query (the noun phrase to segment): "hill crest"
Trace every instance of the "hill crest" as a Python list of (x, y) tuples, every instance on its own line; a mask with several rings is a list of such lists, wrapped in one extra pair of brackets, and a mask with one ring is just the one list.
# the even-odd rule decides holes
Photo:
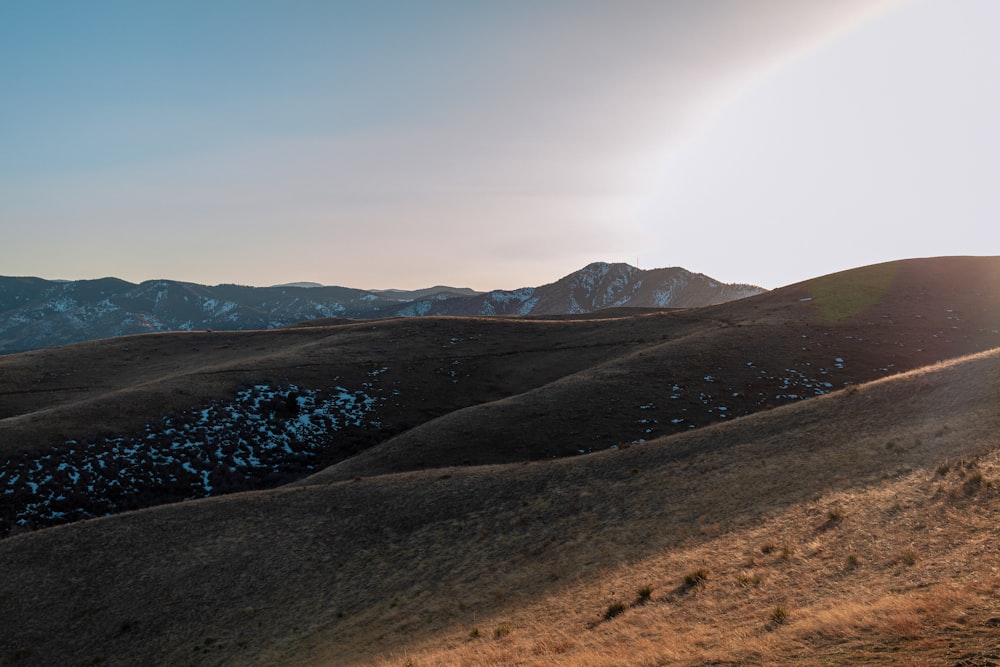
[[(588, 319), (410, 318), (250, 332), (189, 332), (109, 339), (0, 358), (0, 414), (0, 452), (7, 456), (8, 503), (2, 523), (41, 526), (142, 505), (271, 486), (315, 474), (335, 480), (416, 469), (565, 457), (645, 441), (730, 420), (998, 345), (1000, 312), (983, 304), (982, 294), (1000, 293), (996, 258), (918, 260), (868, 267), (717, 306)], [(73, 505), (81, 488), (108, 488), (111, 495), (83, 494), (89, 505)], [(613, 273), (596, 266), (594, 282)]]
[[(0, 543), (9, 574), (0, 583), (5, 658), (20, 650), (37, 665), (89, 661), (99, 652), (115, 664), (182, 661), (209, 649), (214, 660), (245, 664), (398, 664), (404, 652), (414, 664), (494, 664), (530, 654), (533, 666), (560, 659), (571, 665), (614, 663), (601, 638), (638, 625), (629, 650), (669, 653), (678, 664), (702, 664), (709, 658), (749, 663), (767, 647), (759, 663), (783, 662), (784, 651), (799, 664), (816, 664), (816, 650), (835, 651), (845, 637), (809, 631), (810, 618), (820, 622), (829, 604), (857, 604), (857, 613), (876, 602), (858, 591), (882, 591), (886, 604), (973, 583), (996, 525), (996, 497), (984, 486), (1000, 472), (997, 460), (979, 459), (995, 448), (998, 354), (995, 350), (748, 418), (619, 450), (559, 461), (415, 472), (179, 503), (11, 538)], [(671, 621), (679, 613), (725, 627), (698, 626), (713, 641), (678, 644), (657, 633), (692, 635)], [(981, 612), (964, 624), (958, 649), (967, 653), (991, 635)], [(919, 623), (920, 651), (949, 651), (947, 643), (926, 643), (947, 631), (927, 621)], [(767, 618), (780, 605), (791, 615), (786, 631), (767, 627)], [(866, 616), (868, 632), (888, 632), (900, 653), (912, 644)], [(753, 642), (731, 645), (716, 638), (734, 624)], [(168, 613), (145, 601), (168, 590), (177, 596)], [(626, 599), (621, 619), (601, 620), (610, 601)], [(501, 626), (512, 629), (511, 639), (477, 639), (472, 630), (490, 633)], [(705, 582), (689, 593), (683, 576), (706, 567)], [(983, 605), (992, 589), (985, 581), (964, 599)], [(949, 534), (919, 529), (920, 522), (939, 515)], [(653, 592), (648, 604), (627, 605), (644, 585)], [(958, 474), (979, 471), (982, 489), (973, 489)], [(945, 566), (965, 554), (980, 554), (959, 568)], [(940, 472), (946, 462), (966, 461), (956, 473)], [(650, 613), (665, 616), (668, 629), (651, 623)], [(659, 636), (660, 652), (647, 645), (650, 631)], [(854, 554), (854, 571), (843, 565)], [(67, 557), (84, 550), (88, 559)]]

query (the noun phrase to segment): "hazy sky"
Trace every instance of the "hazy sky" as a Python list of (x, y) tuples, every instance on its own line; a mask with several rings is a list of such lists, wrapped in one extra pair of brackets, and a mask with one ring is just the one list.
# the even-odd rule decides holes
[(996, 0), (524, 0), (357, 0), (0, 1), (0, 274), (82, 279), (112, 275), (136, 282), (153, 278), (262, 285), (299, 280), (352, 286), (413, 288), (442, 283), (490, 290), (548, 283), (592, 261), (624, 261), (647, 268), (679, 265), (720, 279), (774, 287), (853, 266), (906, 257), (948, 254), (1000, 254), (1000, 3)]

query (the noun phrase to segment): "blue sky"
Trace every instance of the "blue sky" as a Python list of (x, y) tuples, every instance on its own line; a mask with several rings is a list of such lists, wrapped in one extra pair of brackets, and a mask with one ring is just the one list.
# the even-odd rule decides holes
[(591, 261), (625, 261), (645, 267), (681, 266), (725, 280), (775, 287), (836, 270), (896, 258), (945, 254), (1000, 254), (1000, 129), (1000, 4), (990, 0), (887, 0), (805, 3), (795, 0), (457, 2), (321, 1), (0, 2), (0, 274), (68, 278), (172, 279), (264, 285), (299, 280), (364, 287), (413, 288), (438, 284), (504, 289), (549, 282)]

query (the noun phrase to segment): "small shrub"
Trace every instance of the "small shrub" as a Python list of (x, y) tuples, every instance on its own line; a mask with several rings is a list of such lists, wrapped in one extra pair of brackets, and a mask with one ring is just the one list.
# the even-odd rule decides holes
[(833, 529), (842, 522), (845, 516), (842, 510), (838, 508), (834, 508), (827, 511), (825, 523), (820, 526), (819, 530), (823, 531)]
[(646, 604), (651, 598), (652, 588), (649, 586), (645, 586), (639, 589), (636, 604)]
[(498, 626), (494, 629), (493, 635), (495, 639), (500, 639), (510, 634), (512, 630), (511, 626), (507, 623), (503, 623)]
[(604, 620), (609, 620), (625, 612), (627, 608), (625, 604), (619, 601), (615, 601), (609, 605), (604, 615)]
[(844, 568), (847, 570), (852, 570), (856, 569), (859, 565), (859, 559), (855, 554), (851, 554), (846, 557)]
[(704, 569), (699, 569), (685, 575), (684, 580), (684, 588), (689, 590), (703, 584), (707, 581), (709, 574), (708, 570)]
[(937, 475), (942, 477), (948, 474), (951, 469), (949, 463), (945, 462), (939, 465), (936, 470)]
[(914, 549), (908, 548), (896, 556), (894, 563), (901, 564), (908, 566), (914, 565), (917, 560), (917, 554)]
[(758, 587), (761, 583), (761, 579), (760, 576), (752, 572), (741, 572), (738, 576), (737, 581), (738, 585), (744, 588)]
[(767, 543), (761, 547), (761, 552), (764, 554), (769, 554), (775, 551), (776, 547), (773, 543)]
[(481, 636), (480, 632), (478, 628), (474, 628), (469, 632), (468, 637), (471, 639), (477, 639)]
[(773, 628), (785, 624), (789, 619), (789, 611), (784, 607), (779, 605), (773, 609), (769, 617), (769, 626)]
[(963, 492), (967, 496), (975, 495), (984, 485), (984, 478), (981, 472), (977, 471), (969, 475), (962, 485)]

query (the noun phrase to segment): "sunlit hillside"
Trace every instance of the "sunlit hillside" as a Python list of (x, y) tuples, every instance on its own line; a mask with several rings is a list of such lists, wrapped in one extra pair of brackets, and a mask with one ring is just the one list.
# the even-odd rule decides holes
[[(315, 459), (303, 456), (250, 486), (171, 499), (146, 486), (147, 508), (48, 526), (19, 524), (0, 545), (7, 573), (0, 586), (0, 660), (3, 664), (460, 665), (948, 664), (985, 665), (998, 659), (1000, 431), (1000, 264), (996, 258), (944, 258), (866, 267), (711, 308), (559, 320), (441, 318), (226, 334), (172, 334), (126, 338), (127, 354), (108, 358), (109, 341), (15, 355), (0, 360), (0, 375), (37, 391), (5, 394), (0, 427), (9, 461), (44, 470), (67, 436), (102, 431), (87, 442), (95, 448), (163, 423), (195, 441), (180, 423), (207, 424), (223, 413), (242, 423), (250, 414), (223, 411), (247, 387), (297, 385), (296, 396), (275, 395), (252, 413), (262, 442), (322, 403), (306, 391), (354, 386), (387, 399), (372, 408), (370, 425), (315, 437)], [(191, 479), (224, 482), (240, 478), (238, 471), (214, 468)], [(152, 439), (129, 449), (130, 457), (163, 445)], [(186, 471), (201, 459), (178, 460), (175, 467)]]

